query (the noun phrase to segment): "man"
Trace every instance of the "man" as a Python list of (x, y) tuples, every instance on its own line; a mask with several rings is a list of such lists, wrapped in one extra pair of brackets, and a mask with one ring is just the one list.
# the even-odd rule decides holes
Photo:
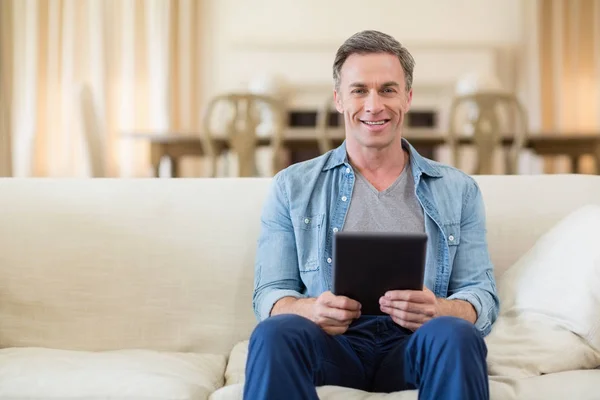
[[(335, 385), (375, 392), (390, 392), (418, 388), (420, 399), (487, 399), (489, 395), (486, 361), (487, 350), (483, 338), (490, 331), (499, 307), (492, 267), (487, 250), (484, 206), (481, 194), (474, 180), (462, 172), (421, 157), (402, 136), (403, 120), (411, 105), (414, 61), (408, 50), (390, 36), (376, 31), (363, 31), (352, 36), (339, 48), (333, 65), (334, 97), (337, 110), (344, 115), (346, 140), (340, 147), (317, 158), (293, 165), (276, 175), (262, 214), (262, 227), (257, 250), (253, 304), (259, 323), (250, 339), (244, 394), (246, 399), (317, 399), (316, 386)], [(380, 305), (386, 316), (361, 316), (361, 305), (352, 299), (333, 295), (331, 291), (333, 235), (339, 231), (425, 232), (428, 236), (425, 287), (422, 291), (392, 291), (381, 296)]]

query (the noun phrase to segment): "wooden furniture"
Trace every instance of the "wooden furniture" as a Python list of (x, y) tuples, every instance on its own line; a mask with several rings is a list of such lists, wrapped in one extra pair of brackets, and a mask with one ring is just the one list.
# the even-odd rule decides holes
[[(336, 110), (333, 96), (329, 96), (321, 107), (317, 110), (316, 131), (316, 136), (320, 153), (325, 153), (335, 147), (333, 138), (330, 137), (332, 128), (329, 125), (330, 110)], [(338, 115), (338, 121), (343, 118)], [(342, 121), (342, 127), (343, 125), (343, 119)]]
[[(508, 174), (516, 174), (518, 170), (518, 161), (526, 142), (528, 134), (528, 126), (527, 113), (515, 95), (510, 93), (490, 91), (458, 96), (454, 98), (450, 108), (450, 115), (448, 131), (448, 142), (450, 146), (452, 157), (452, 164), (460, 168), (461, 164), (459, 136), (466, 133), (473, 136), (472, 141), (476, 149), (476, 167), (474, 173), (488, 175), (494, 173), (493, 162), (497, 151), (508, 147), (505, 160), (505, 169)], [(503, 143), (503, 132), (511, 132), (513, 137), (510, 144)]]
[[(530, 149), (539, 156), (547, 156), (566, 155), (571, 159), (571, 163), (575, 168), (573, 172), (577, 171), (576, 167), (580, 158), (585, 155), (592, 155), (596, 163), (596, 171), (600, 175), (600, 133), (590, 134), (570, 133), (566, 132), (561, 134), (547, 133), (530, 134), (524, 143), (524, 147)], [(183, 156), (203, 156), (207, 154), (205, 150), (204, 141), (201, 134), (196, 132), (182, 132), (173, 131), (162, 133), (133, 132), (125, 134), (124, 137), (146, 140), (150, 143), (150, 160), (158, 177), (158, 165), (163, 157), (169, 158), (173, 165), (173, 176), (179, 176), (176, 167), (179, 158)], [(404, 137), (425, 157), (434, 158), (436, 148), (447, 143), (447, 136), (439, 132), (417, 129), (405, 132)], [(281, 148), (292, 152), (318, 149), (319, 145), (314, 129), (289, 129), (281, 136)], [(215, 154), (221, 154), (230, 149), (230, 141), (226, 138), (217, 136), (212, 138), (212, 148)], [(345, 138), (343, 129), (331, 130), (329, 137), (333, 146), (339, 146)], [(473, 145), (473, 136), (460, 136), (456, 141), (461, 145)], [(256, 142), (257, 146), (271, 146), (271, 137), (257, 137)], [(507, 136), (502, 138), (502, 145), (508, 146), (512, 145), (513, 138)]]
[[(262, 122), (270, 131), (268, 132), (273, 155), (272, 167), (275, 171), (281, 168), (279, 156), (280, 154), (283, 129), (286, 124), (285, 112), (278, 101), (268, 96), (248, 93), (230, 93), (217, 96), (212, 99), (207, 108), (204, 120), (204, 131), (202, 147), (207, 150), (206, 154), (211, 160), (212, 169), (211, 175), (216, 177), (216, 161), (218, 156), (222, 154), (224, 149), (230, 149), (236, 154), (238, 167), (237, 176), (244, 177), (255, 176), (257, 171), (256, 162), (256, 149), (259, 138), (258, 129)], [(225, 136), (219, 139), (227, 141), (214, 148), (213, 144), (219, 133), (214, 130), (213, 122), (216, 119), (219, 126), (224, 127)], [(180, 142), (178, 152), (183, 152)]]

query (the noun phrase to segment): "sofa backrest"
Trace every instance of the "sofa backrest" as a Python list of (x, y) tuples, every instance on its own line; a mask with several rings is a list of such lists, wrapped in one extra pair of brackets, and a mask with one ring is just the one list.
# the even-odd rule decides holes
[[(27, 346), (90, 350), (106, 350), (126, 348), (227, 353), (235, 343), (248, 338), (256, 322), (251, 306), (254, 258), (262, 205), (270, 185), (270, 179), (226, 179), (2, 179), (0, 183), (0, 347)], [(541, 234), (571, 210), (588, 203), (600, 204), (600, 176), (510, 176), (476, 177), (484, 194), (488, 219), (488, 240), (497, 275), (502, 272), (530, 247)]]
[(567, 174), (568, 175), (520, 175), (474, 176), (482, 192), (486, 209), (488, 245), (496, 276), (500, 276), (535, 244), (539, 238), (561, 219), (574, 210), (588, 204), (600, 204), (600, 176)]

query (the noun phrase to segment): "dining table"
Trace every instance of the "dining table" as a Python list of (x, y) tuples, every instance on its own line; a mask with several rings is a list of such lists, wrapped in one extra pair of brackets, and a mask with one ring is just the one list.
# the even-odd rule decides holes
[[(165, 157), (171, 161), (171, 177), (179, 177), (179, 161), (183, 156), (207, 156), (205, 139), (201, 132), (191, 131), (168, 130), (158, 132), (140, 131), (125, 132), (122, 136), (124, 138), (147, 141), (150, 146), (150, 160), (155, 176), (158, 176), (160, 163)], [(562, 132), (534, 132), (527, 135), (524, 146), (538, 156), (565, 156), (569, 158), (572, 172), (577, 172), (580, 159), (586, 155), (591, 155), (595, 161), (596, 173), (600, 174), (600, 132)], [(281, 147), (289, 152), (292, 163), (320, 154), (320, 141), (314, 128), (291, 128), (282, 133)], [(403, 137), (424, 157), (434, 159), (436, 149), (448, 143), (448, 136), (443, 132), (427, 129), (411, 129), (403, 132)], [(231, 150), (230, 140), (225, 136), (214, 136), (210, 137), (214, 154), (221, 155)], [(327, 137), (331, 147), (338, 147), (345, 139), (345, 131), (341, 128), (328, 130)], [(270, 146), (272, 142), (272, 135), (256, 135), (256, 147)], [(457, 138), (457, 143), (462, 146), (474, 144), (474, 136), (462, 135)], [(511, 146), (514, 136), (507, 135), (501, 139), (503, 146)]]

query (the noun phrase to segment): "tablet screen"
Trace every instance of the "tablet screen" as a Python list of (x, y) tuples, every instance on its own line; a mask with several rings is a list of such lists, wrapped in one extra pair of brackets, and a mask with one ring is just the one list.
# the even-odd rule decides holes
[(346, 296), (359, 302), (362, 306), (362, 315), (386, 315), (380, 310), (379, 301), (380, 297), (390, 290), (423, 290), (427, 238), (427, 234), (348, 232), (339, 232), (334, 235), (333, 254), (333, 285), (332, 292), (336, 295)]

